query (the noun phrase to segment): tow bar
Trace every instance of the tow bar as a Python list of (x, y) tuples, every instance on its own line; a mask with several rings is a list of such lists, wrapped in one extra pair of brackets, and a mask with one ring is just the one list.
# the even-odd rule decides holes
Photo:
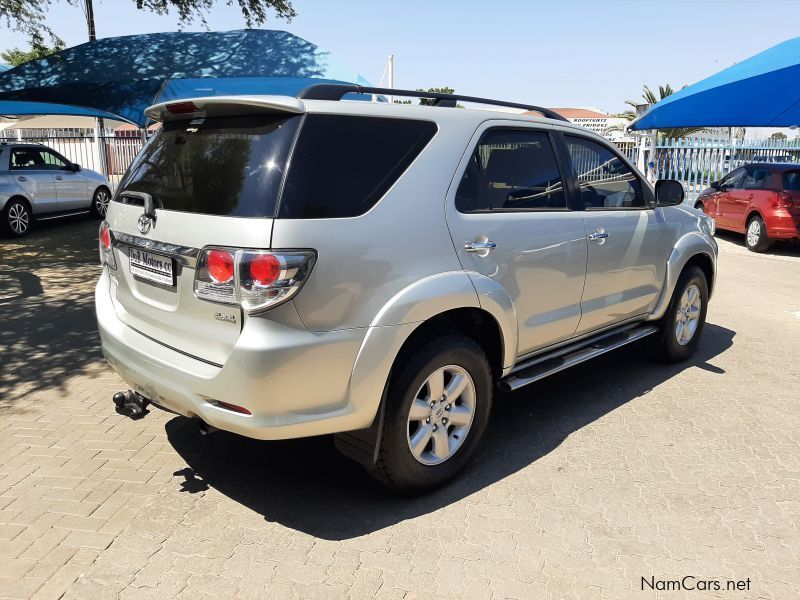
[(118, 392), (113, 395), (112, 399), (115, 405), (115, 409), (117, 413), (135, 420), (142, 418), (149, 412), (146, 408), (150, 401), (133, 390), (129, 390), (124, 392)]

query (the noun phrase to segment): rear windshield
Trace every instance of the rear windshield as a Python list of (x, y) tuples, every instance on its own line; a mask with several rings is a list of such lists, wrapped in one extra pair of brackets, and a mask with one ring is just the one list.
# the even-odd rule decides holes
[(786, 191), (800, 191), (800, 171), (785, 171), (783, 174), (783, 189)]
[[(213, 215), (245, 217), (273, 217), (280, 185), (292, 141), (300, 120), (299, 116), (270, 115), (255, 117), (210, 118), (167, 123), (152, 139), (134, 161), (120, 185), (121, 190), (149, 193), (153, 198), (156, 206), (163, 209)], [(141, 199), (120, 195), (118, 201), (141, 204)]]
[(363, 214), (372, 208), (404, 172), (431, 139), (437, 130), (434, 122), (415, 120), (341, 115), (308, 115), (302, 127), (292, 158), (279, 209), (279, 217), (296, 219), (353, 217)]

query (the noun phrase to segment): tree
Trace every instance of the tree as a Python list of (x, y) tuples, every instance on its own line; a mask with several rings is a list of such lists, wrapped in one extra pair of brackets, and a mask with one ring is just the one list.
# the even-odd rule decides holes
[[(63, 42), (45, 22), (46, 16), (52, 0), (0, 0), (0, 23), (4, 22), (7, 27), (28, 36), (32, 51), (40, 52), (43, 48), (63, 46)], [(166, 16), (172, 10), (176, 11), (181, 25), (189, 24), (197, 20), (206, 26), (205, 15), (214, 4), (216, 0), (130, 0), (139, 9)], [(227, 0), (228, 4), (237, 3), (248, 28), (260, 25), (267, 21), (268, 10), (274, 10), (278, 18), (289, 20), (297, 15), (290, 0)], [(93, 4), (92, 0), (62, 0), (69, 4), (81, 7), (86, 15), (90, 41), (95, 39)]]
[[(643, 85), (643, 91), (642, 98), (645, 102), (639, 102), (635, 100), (626, 100), (625, 103), (633, 108), (632, 109), (613, 115), (631, 121), (636, 118), (636, 106), (643, 103), (653, 105), (675, 93), (670, 84), (658, 87), (658, 97), (652, 89), (647, 85)], [(675, 128), (660, 130), (660, 136), (667, 138), (682, 138), (699, 131), (704, 131), (705, 129), (701, 127), (689, 127), (685, 128)], [(613, 131), (622, 129), (622, 127), (611, 127), (606, 131)]]
[[(417, 89), (418, 92), (422, 92), (426, 91), (430, 93), (450, 94), (454, 94), (455, 90), (446, 86), (442, 87), (433, 87), (426, 90), (421, 89)], [(422, 98), (418, 101), (420, 105), (433, 106), (436, 100), (430, 99)]]
[[(422, 92), (446, 94), (454, 94), (455, 90), (446, 86), (442, 87), (431, 87), (426, 90), (421, 88), (416, 89), (417, 92)], [(434, 106), (435, 100), (427, 98), (419, 98), (419, 105)], [(398, 104), (412, 104), (412, 100), (395, 100), (394, 102)], [(458, 105), (456, 106), (460, 107), (462, 106)]]
[(784, 141), (787, 139), (787, 135), (781, 132), (775, 132), (769, 136), (769, 139), (775, 141)]
[(44, 58), (63, 49), (63, 45), (59, 45), (52, 47), (43, 46), (33, 47), (29, 50), (23, 50), (19, 48), (15, 48), (0, 52), (0, 61), (13, 66), (17, 66), (28, 61)]

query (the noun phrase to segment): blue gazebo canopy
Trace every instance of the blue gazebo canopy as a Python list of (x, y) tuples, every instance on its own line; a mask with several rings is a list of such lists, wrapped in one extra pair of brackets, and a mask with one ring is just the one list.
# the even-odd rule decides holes
[(637, 130), (683, 127), (741, 127), (745, 126), (764, 127), (784, 127), (800, 125), (800, 37), (784, 42), (675, 93), (654, 105), (649, 111), (632, 123), (631, 128)]
[(103, 117), (127, 121), (140, 126), (146, 123), (144, 108), (157, 102), (190, 97), (222, 95), (271, 94), (294, 95), (312, 83), (327, 82), (369, 84), (362, 76), (335, 61), (331, 55), (310, 42), (284, 31), (247, 29), (227, 32), (173, 32), (106, 38), (67, 49), (46, 58), (28, 62), (0, 74), (0, 115), (60, 114)]

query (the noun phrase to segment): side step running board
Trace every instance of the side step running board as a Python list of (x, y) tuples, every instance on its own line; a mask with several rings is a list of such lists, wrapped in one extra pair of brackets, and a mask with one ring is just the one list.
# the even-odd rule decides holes
[(520, 365), (510, 374), (498, 383), (501, 390), (512, 391), (556, 373), (643, 338), (656, 332), (658, 328), (652, 325), (640, 325), (640, 326), (582, 341), (574, 345), (559, 349), (554, 353), (538, 356)]

